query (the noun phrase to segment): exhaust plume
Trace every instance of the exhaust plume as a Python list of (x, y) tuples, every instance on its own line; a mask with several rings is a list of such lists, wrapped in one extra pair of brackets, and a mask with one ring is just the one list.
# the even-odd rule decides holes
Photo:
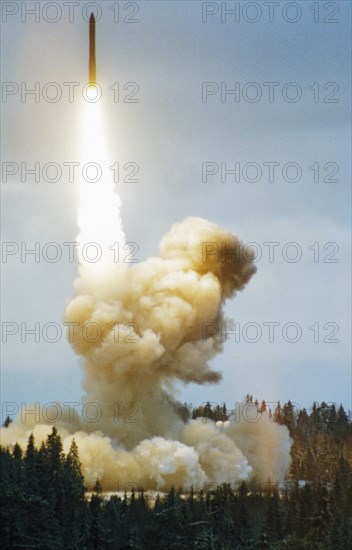
[[(222, 375), (210, 367), (209, 362), (223, 347), (221, 331), (224, 301), (243, 289), (255, 271), (252, 253), (237, 238), (218, 226), (203, 219), (192, 217), (174, 225), (161, 241), (158, 255), (136, 265), (114, 262), (111, 247), (113, 243), (126, 250), (125, 237), (120, 216), (120, 203), (112, 177), (105, 177), (97, 183), (81, 182), (78, 221), (80, 229), (79, 276), (75, 283), (75, 294), (65, 310), (65, 320), (69, 325), (69, 339), (77, 353), (82, 356), (84, 398), (80, 415), (71, 408), (61, 406), (56, 425), (63, 439), (64, 451), (68, 450), (74, 436), (79, 448), (83, 474), (87, 484), (95, 483), (98, 476), (105, 490), (113, 490), (132, 483), (139, 488), (165, 490), (175, 487), (200, 489), (206, 483), (234, 483), (254, 477), (259, 481), (276, 481), (284, 477), (289, 465), (290, 438), (287, 428), (270, 422), (266, 412), (256, 422), (248, 421), (243, 403), (239, 413), (228, 422), (216, 424), (210, 420), (187, 420), (187, 411), (174, 397), (175, 382), (203, 384), (217, 383)], [(82, 166), (109, 167), (99, 102), (85, 105), (83, 123)], [(17, 420), (2, 430), (2, 443), (12, 445), (17, 441), (24, 447), (32, 431), (38, 446), (52, 429), (44, 406), (38, 413), (40, 421), (36, 421), (33, 414), (19, 414)], [(92, 262), (84, 247), (86, 242), (103, 252), (98, 261)], [(88, 163), (93, 158), (99, 163)]]
[[(254, 477), (262, 481), (283, 479), (289, 465), (290, 439), (286, 427), (270, 422), (266, 412), (255, 423), (238, 416), (224, 423), (201, 419), (186, 421), (182, 405), (173, 396), (174, 382), (207, 384), (219, 381), (222, 375), (209, 367), (209, 360), (222, 349), (221, 331), (215, 330), (223, 320), (223, 302), (242, 289), (255, 271), (252, 254), (237, 238), (214, 224), (200, 218), (189, 218), (174, 225), (161, 241), (158, 256), (132, 266), (111, 264), (104, 263), (103, 286), (94, 267), (85, 266), (75, 284), (76, 294), (66, 308), (65, 319), (74, 329), (70, 336), (74, 349), (83, 356), (84, 418), (76, 413), (74, 422), (66, 410), (57, 424), (67, 450), (74, 436), (78, 445), (86, 482), (93, 483), (99, 476), (106, 491), (131, 483), (146, 489), (199, 488), (210, 482), (231, 484)], [(32, 430), (39, 443), (50, 432), (50, 426), (16, 422), (3, 431), (4, 441), (24, 443)]]
[[(180, 416), (179, 408), (172, 395), (172, 384), (177, 380), (185, 383), (194, 382), (200, 384), (216, 382), (222, 376), (208, 366), (208, 362), (222, 347), (220, 331), (210, 331), (212, 335), (205, 337), (206, 324), (217, 327), (222, 320), (222, 304), (226, 295), (232, 295), (243, 288), (255, 269), (249, 255), (239, 254), (237, 261), (229, 256), (223, 263), (217, 252), (204, 257), (204, 243), (208, 241), (216, 252), (225, 243), (233, 250), (240, 245), (239, 241), (214, 224), (198, 218), (188, 218), (184, 222), (175, 224), (160, 243), (160, 255), (128, 269), (123, 265), (109, 286), (105, 285), (102, 298), (100, 284), (95, 287), (81, 279), (78, 284), (79, 294), (67, 305), (65, 322), (78, 323), (73, 344), (76, 352), (84, 356), (84, 378), (85, 400), (99, 403), (104, 409), (101, 430), (131, 449), (142, 440), (154, 436), (180, 437), (184, 423)], [(132, 403), (138, 408), (138, 422), (121, 424), (116, 422), (111, 412), (115, 403), (123, 404)], [(90, 343), (87, 338), (86, 326), (92, 326), (95, 337), (97, 326), (99, 334)]]

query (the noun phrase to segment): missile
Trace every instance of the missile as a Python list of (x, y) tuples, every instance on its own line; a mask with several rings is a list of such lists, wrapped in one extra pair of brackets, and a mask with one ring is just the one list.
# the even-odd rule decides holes
[(95, 17), (93, 13), (91, 13), (89, 21), (89, 85), (96, 85), (96, 68), (95, 45)]

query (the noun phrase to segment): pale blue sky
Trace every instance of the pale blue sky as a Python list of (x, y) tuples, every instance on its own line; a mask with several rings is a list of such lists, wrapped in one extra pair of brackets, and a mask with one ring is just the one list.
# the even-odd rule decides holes
[[(256, 24), (243, 19), (256, 17), (248, 2), (226, 2), (227, 8), (240, 5), (239, 22), (230, 17), (221, 23), (221, 2), (162, 1), (120, 2), (120, 22), (114, 23), (111, 2), (97, 2), (103, 13), (97, 24), (97, 74), (103, 88), (105, 124), (110, 157), (119, 163), (134, 162), (140, 166), (139, 183), (119, 183), (117, 187), (122, 200), (122, 214), (128, 240), (138, 242), (140, 261), (157, 251), (158, 242), (171, 225), (189, 215), (203, 216), (238, 234), (245, 242), (257, 242), (262, 251), (257, 273), (242, 294), (226, 305), (225, 312), (243, 326), (248, 322), (260, 324), (264, 334), (256, 344), (229, 338), (224, 351), (213, 363), (223, 372), (223, 381), (216, 386), (180, 388), (179, 399), (197, 404), (206, 401), (234, 403), (248, 392), (266, 401), (291, 400), (301, 406), (309, 406), (313, 400), (341, 403), (351, 408), (350, 323), (350, 119), (351, 75), (350, 71), (351, 7), (350, 2), (319, 2), (319, 14), (310, 9), (314, 2), (295, 2), (302, 16), (295, 24), (284, 20), (295, 16), (282, 1), (271, 24), (262, 1), (255, 3), (263, 12)], [(36, 104), (30, 96), (22, 104), (20, 92), (2, 101), (2, 161), (22, 163), (71, 162), (78, 158), (80, 91), (87, 78), (88, 25), (82, 16), (82, 6), (95, 3), (81, 1), (70, 24), (67, 9), (61, 1), (62, 15), (56, 23), (47, 22), (56, 13), (43, 11), (42, 1), (37, 23), (29, 14), (23, 24), (19, 12), (2, 20), (2, 81), (43, 87), (47, 82), (78, 82), (75, 101), (69, 104), (67, 88), (63, 87), (63, 98), (55, 104), (42, 99)], [(82, 395), (80, 361), (64, 337), (52, 344), (30, 338), (23, 344), (17, 334), (9, 338), (2, 351), (2, 400), (7, 401), (78, 401)], [(60, 183), (21, 181), (17, 174), (3, 184), (2, 228), (3, 240), (21, 244), (76, 241), (77, 185), (63, 177)], [(2, 321), (32, 324), (60, 323), (78, 268), (65, 257), (56, 264), (30, 259), (23, 264), (18, 254), (3, 264)], [(229, 179), (222, 183), (219, 174), (202, 183), (202, 166), (204, 162), (225, 163), (228, 169), (257, 162), (264, 174), (257, 183)], [(263, 96), (258, 102), (234, 101), (230, 94), (222, 104), (219, 92), (202, 102), (202, 82), (224, 83), (230, 88), (256, 82)], [(138, 83), (138, 103), (114, 103), (110, 85), (119, 81), (122, 99), (124, 83)], [(280, 328), (293, 321), (302, 327), (302, 339), (297, 343), (285, 342)], [(292, 161), (302, 169), (301, 180), (295, 183), (284, 181), (281, 168)], [(292, 264), (281, 257), (288, 242), (296, 242), (302, 251), (302, 260)], [(292, 82), (303, 92), (298, 102), (284, 101), (285, 84)], [(280, 322), (277, 338), (270, 344), (263, 322)], [(280, 163), (274, 181), (269, 183), (264, 163)], [(265, 242), (278, 242), (274, 262), (270, 263)], [(338, 324), (337, 344), (321, 341)], [(267, 82), (277, 82), (274, 101), (269, 103)], [(203, 24), (202, 10), (220, 9)], [(322, 180), (338, 166), (337, 182)], [(320, 324), (319, 343), (314, 343), (313, 323)], [(319, 182), (314, 183), (313, 164), (319, 163)], [(135, 23), (123, 22), (136, 7)], [(319, 261), (314, 263), (312, 246), (319, 247)], [(336, 263), (323, 262), (336, 249)], [(319, 102), (310, 88), (319, 86)]]

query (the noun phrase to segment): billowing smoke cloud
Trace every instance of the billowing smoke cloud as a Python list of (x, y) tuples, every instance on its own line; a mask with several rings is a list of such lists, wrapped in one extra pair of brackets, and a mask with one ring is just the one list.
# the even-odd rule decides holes
[[(222, 319), (222, 304), (225, 296), (233, 295), (244, 286), (254, 271), (252, 258), (238, 250), (241, 246), (238, 240), (217, 226), (199, 218), (189, 218), (182, 223), (176, 224), (160, 243), (160, 255), (126, 269), (116, 270), (114, 281), (102, 291), (100, 282), (86, 277), (78, 281), (78, 294), (67, 306), (65, 322), (79, 323), (73, 343), (76, 351), (85, 357), (84, 386), (88, 400), (104, 405), (103, 432), (119, 439), (129, 450), (143, 439), (155, 436), (180, 437), (183, 426), (177, 406), (172, 397), (172, 383), (176, 380), (201, 384), (220, 380), (220, 374), (210, 369), (208, 362), (222, 347), (220, 331), (216, 330)], [(111, 413), (115, 403), (123, 404), (134, 403), (138, 408), (138, 422), (120, 425)], [(238, 254), (220, 254), (225, 245)], [(93, 342), (89, 342), (86, 327), (91, 327)]]
[[(137, 264), (105, 265), (103, 274), (83, 266), (75, 284), (76, 294), (67, 307), (64, 320), (70, 324), (70, 339), (77, 353), (83, 356), (83, 365), (86, 415), (72, 421), (68, 410), (57, 425), (63, 437), (66, 450), (74, 437), (78, 445), (86, 482), (91, 484), (99, 476), (106, 490), (131, 482), (146, 489), (167, 489), (171, 487), (200, 488), (206, 483), (235, 482), (255, 478), (262, 481), (283, 479), (289, 465), (290, 438), (286, 428), (271, 422), (264, 412), (256, 422), (246, 419), (244, 404), (237, 415), (224, 424), (201, 420), (187, 421), (181, 404), (175, 400), (173, 388), (175, 382), (206, 384), (217, 382), (222, 375), (209, 367), (209, 360), (222, 349), (221, 324), (223, 320), (223, 303), (243, 288), (255, 271), (252, 253), (234, 236), (214, 224), (199, 218), (189, 218), (174, 225), (161, 241), (159, 255)], [(16, 422), (3, 431), (3, 442), (25, 442), (31, 430), (39, 443), (51, 429), (48, 425)], [(88, 422), (89, 411), (94, 420)]]

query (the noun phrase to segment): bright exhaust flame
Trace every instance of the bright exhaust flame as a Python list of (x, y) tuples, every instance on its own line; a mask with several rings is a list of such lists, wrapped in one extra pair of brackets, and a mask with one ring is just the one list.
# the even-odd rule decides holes
[[(78, 223), (80, 230), (78, 241), (80, 245), (80, 258), (81, 270), (86, 269), (100, 277), (110, 269), (113, 263), (114, 254), (110, 247), (117, 241), (122, 247), (126, 241), (120, 217), (120, 210), (121, 202), (115, 190), (114, 173), (110, 168), (111, 164), (108, 157), (103, 124), (101, 101), (94, 103), (85, 103), (83, 114), (83, 134), (81, 160), (83, 168), (83, 175), (80, 185), (80, 193), (78, 215)], [(96, 262), (89, 260), (94, 257), (94, 246), (92, 246), (92, 256), (87, 260), (82, 257), (82, 247), (88, 243), (97, 243), (102, 255)]]
[[(218, 226), (200, 218), (190, 218), (174, 225), (161, 241), (158, 256), (130, 266), (114, 262), (110, 247), (118, 241), (121, 246), (125, 241), (120, 214), (120, 200), (116, 194), (105, 143), (100, 102), (84, 105), (82, 162), (100, 164), (103, 176), (94, 183), (81, 181), (78, 216), (80, 251), (79, 277), (75, 283), (76, 294), (67, 306), (64, 320), (76, 325), (73, 347), (83, 358), (84, 388), (82, 415), (72, 415), (72, 409), (61, 407), (61, 418), (56, 423), (63, 438), (66, 452), (74, 436), (78, 445), (86, 483), (94, 483), (99, 476), (105, 490), (113, 490), (132, 483), (145, 489), (168, 490), (171, 486), (200, 489), (207, 483), (234, 483), (254, 477), (259, 481), (283, 479), (289, 466), (291, 441), (286, 427), (270, 422), (266, 412), (255, 422), (247, 421), (242, 412), (225, 424), (200, 420), (185, 420), (181, 404), (174, 398), (174, 382), (205, 384), (216, 383), (222, 376), (207, 364), (222, 349), (223, 343), (219, 332), (204, 335), (204, 325), (222, 325), (224, 301), (243, 289), (255, 270), (251, 254), (236, 237)], [(40, 423), (30, 413), (21, 423), (21, 416), (1, 433), (3, 444), (14, 444), (17, 440), (23, 447), (32, 431), (38, 445), (51, 430), (40, 411)], [(96, 243), (102, 248), (102, 257), (96, 262), (87, 261), (83, 254), (83, 247), (88, 243)], [(223, 248), (238, 251), (237, 260), (230, 254), (224, 257), (215, 252)], [(83, 331), (87, 324), (95, 325), (95, 334), (90, 336)], [(212, 252), (204, 257), (203, 243), (210, 243)], [(89, 179), (94, 179), (94, 165), (89, 173)]]

